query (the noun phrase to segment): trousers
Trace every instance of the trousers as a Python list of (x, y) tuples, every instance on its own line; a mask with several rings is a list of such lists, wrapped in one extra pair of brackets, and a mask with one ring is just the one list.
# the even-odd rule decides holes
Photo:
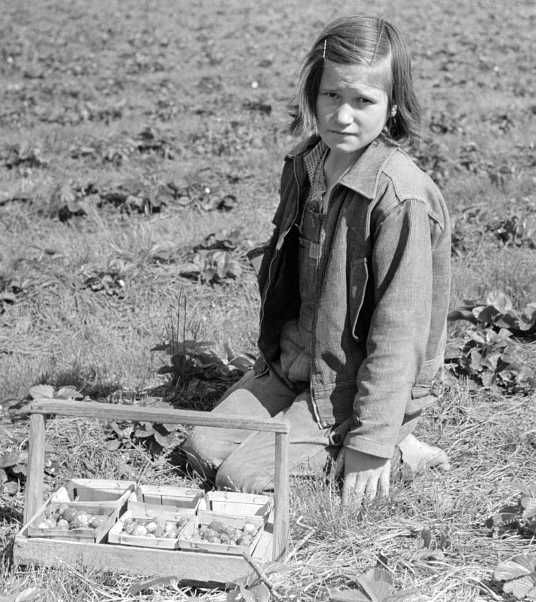
[[(323, 428), (315, 421), (308, 388), (297, 395), (281, 378), (271, 371), (259, 376), (250, 370), (234, 385), (226, 393), (212, 411), (213, 414), (231, 414), (253, 419), (275, 419), (289, 423), (289, 471), (291, 476), (322, 476), (329, 472), (342, 470), (341, 444), (345, 434), (344, 425)], [(273, 489), (274, 471), (275, 433), (254, 431), (234, 428), (194, 427), (190, 435), (182, 446), (189, 462), (202, 477), (215, 481), (216, 488), (254, 493)], [(400, 431), (399, 441), (412, 432), (417, 422), (417, 417), (404, 423)]]

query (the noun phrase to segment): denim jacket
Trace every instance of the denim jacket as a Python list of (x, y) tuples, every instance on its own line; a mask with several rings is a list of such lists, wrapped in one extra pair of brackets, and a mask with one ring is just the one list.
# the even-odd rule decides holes
[[(443, 198), (432, 180), (398, 147), (378, 137), (332, 190), (325, 228), (326, 257), (320, 267), (320, 283), (317, 290), (310, 385), (312, 409), (321, 428), (346, 425), (344, 445), (355, 450), (386, 458), (391, 458), (403, 420), (414, 416), (434, 401), (443, 364), (450, 283), (450, 230), (448, 214)], [(298, 285), (298, 232), (295, 226), (309, 187), (303, 157), (319, 139), (314, 137), (299, 145), (286, 157), (281, 177), (280, 202), (274, 217), (274, 232), (265, 250), (258, 275), (261, 298), (258, 373), (266, 366), (276, 370), (282, 324), (298, 316), (300, 304)]]

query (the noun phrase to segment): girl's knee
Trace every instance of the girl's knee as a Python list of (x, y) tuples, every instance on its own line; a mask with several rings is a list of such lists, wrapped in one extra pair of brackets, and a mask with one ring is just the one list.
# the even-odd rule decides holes
[(217, 489), (239, 491), (251, 493), (259, 493), (273, 489), (273, 474), (266, 474), (253, 465), (247, 465), (242, 462), (234, 462), (231, 457), (221, 465), (216, 474), (215, 483)]
[(218, 456), (218, 451), (214, 444), (214, 438), (209, 435), (214, 429), (205, 427), (195, 427), (190, 434), (181, 447), (192, 467), (202, 476), (209, 479), (214, 478), (217, 469), (222, 462), (224, 458)]

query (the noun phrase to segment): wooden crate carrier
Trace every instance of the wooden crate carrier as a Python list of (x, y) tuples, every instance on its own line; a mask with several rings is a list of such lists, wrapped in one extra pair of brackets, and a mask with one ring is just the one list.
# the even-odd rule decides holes
[(122, 420), (242, 429), (275, 433), (274, 511), (272, 519), (268, 521), (252, 556), (253, 561), (261, 563), (279, 559), (285, 551), (288, 537), (289, 509), (288, 466), (288, 426), (285, 422), (246, 419), (240, 416), (224, 416), (198, 411), (140, 407), (124, 405), (49, 399), (37, 399), (30, 404), (28, 410), (30, 417), (29, 450), (24, 512), (24, 525), (15, 538), (14, 559), (17, 564), (74, 565), (78, 564), (98, 569), (154, 576), (172, 576), (178, 579), (203, 582), (226, 583), (244, 577), (252, 572), (251, 563), (243, 556), (183, 550), (149, 549), (141, 547), (117, 545), (109, 543), (91, 543), (28, 537), (28, 524), (43, 505), (43, 478), (45, 454), (45, 415), (73, 416), (109, 420)]

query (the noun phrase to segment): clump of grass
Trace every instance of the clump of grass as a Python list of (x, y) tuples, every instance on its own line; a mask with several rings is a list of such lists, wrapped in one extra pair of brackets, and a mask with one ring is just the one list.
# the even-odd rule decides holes
[[(410, 599), (449, 602), (453, 600), (477, 600), (481, 596), (495, 597), (490, 576), (497, 562), (521, 552), (535, 553), (536, 544), (513, 533), (500, 538), (493, 537), (484, 524), (487, 518), (518, 496), (521, 483), (532, 484), (536, 477), (531, 440), (522, 434), (536, 427), (530, 401), (522, 398), (508, 401), (471, 395), (463, 384), (451, 389), (441, 404), (427, 414), (420, 428), (419, 436), (431, 443), (440, 445), (449, 452), (453, 467), (448, 473), (429, 471), (408, 482), (394, 482), (390, 501), (372, 503), (361, 513), (341, 508), (338, 488), (331, 482), (315, 480), (301, 482), (292, 492), (292, 542), (287, 570), (273, 576), (273, 582), (283, 599), (316, 600), (328, 586), (356, 587), (356, 575), (380, 562), (392, 573), (397, 589), (414, 591)], [(293, 546), (300, 548), (293, 554)]]
[(465, 299), (484, 299), (489, 292), (499, 290), (508, 295), (512, 300), (516, 308), (523, 309), (525, 305), (536, 301), (536, 284), (533, 277), (533, 267), (536, 256), (536, 252), (532, 250), (513, 248), (499, 248), (490, 244), (482, 247), (473, 253), (453, 260), (452, 306), (459, 304)]
[[(327, 587), (356, 588), (356, 576), (379, 562), (388, 567), (399, 590), (413, 590), (412, 599), (448, 602), (455, 599), (477, 600), (480, 595), (492, 596), (491, 573), (497, 562), (522, 551), (536, 553), (536, 544), (513, 534), (494, 539), (485, 525), (486, 519), (518, 495), (521, 482), (530, 483), (536, 479), (531, 439), (525, 434), (536, 429), (530, 401), (523, 398), (505, 399), (472, 394), (462, 383), (452, 386), (440, 404), (428, 411), (417, 434), (431, 443), (441, 445), (449, 453), (453, 468), (447, 473), (427, 472), (409, 481), (395, 480), (390, 500), (369, 504), (361, 513), (341, 507), (338, 482), (307, 478), (293, 484), (291, 494), (291, 539), (284, 565), (276, 565), (268, 571), (268, 579), (281, 599), (307, 601), (326, 599)], [(180, 478), (165, 457), (155, 457), (138, 445), (123, 453), (106, 451), (104, 431), (96, 421), (63, 418), (50, 420), (47, 429), (59, 467), (55, 479), (48, 479), (49, 486), (54, 487), (75, 475), (88, 477), (135, 478), (143, 471), (144, 481), (157, 483), (178, 482)], [(12, 571), (5, 553), (3, 568), (6, 586), (12, 589), (36, 585), (50, 589), (51, 601), (70, 594), (80, 600), (115, 599), (164, 599), (172, 593), (178, 600), (187, 599), (193, 592), (180, 584), (166, 584), (149, 587), (137, 598), (129, 594), (130, 588), (144, 579), (85, 571), (82, 580), (78, 569)], [(11, 503), (14, 513), (7, 516), (11, 534), (5, 535), (3, 544), (9, 555), (9, 540), (14, 534), (23, 500), (19, 497)], [(195, 592), (203, 600), (224, 600), (222, 591), (207, 590)]]

